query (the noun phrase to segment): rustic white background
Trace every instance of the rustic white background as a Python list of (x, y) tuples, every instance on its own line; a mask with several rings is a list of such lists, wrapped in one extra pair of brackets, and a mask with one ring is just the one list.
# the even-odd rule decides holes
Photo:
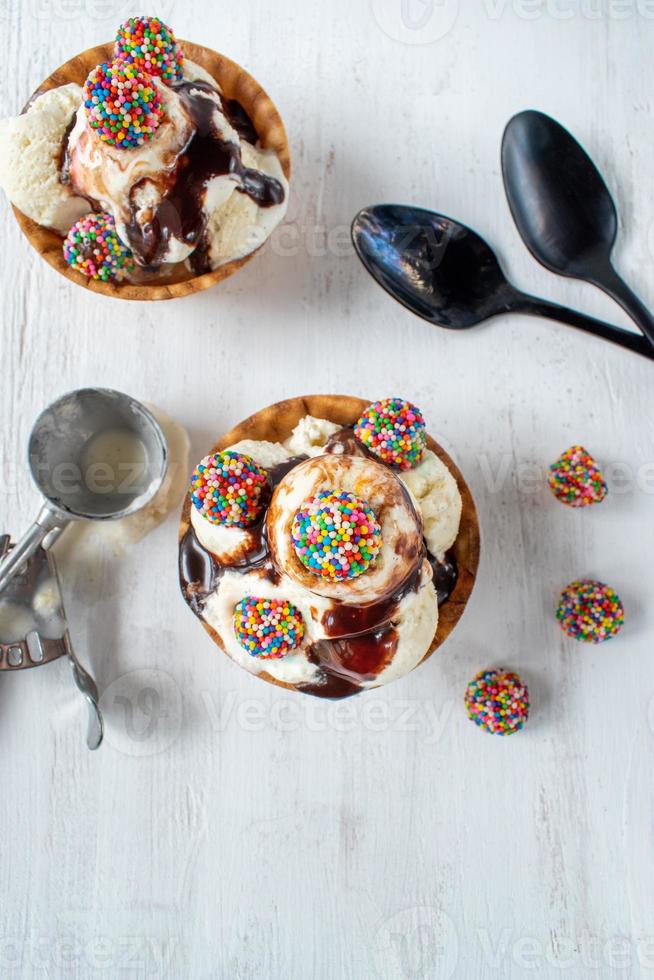
[[(64, 664), (0, 678), (0, 975), (4, 978), (178, 978), (182, 980), (366, 980), (372, 978), (640, 977), (654, 974), (654, 681), (652, 587), (654, 488), (653, 365), (551, 323), (514, 316), (457, 337), (430, 327), (393, 304), (365, 275), (348, 247), (347, 226), (358, 207), (388, 200), (431, 206), (472, 224), (494, 244), (520, 286), (625, 324), (613, 305), (591, 289), (547, 275), (527, 254), (508, 215), (498, 164), (501, 130), (514, 111), (537, 106), (562, 120), (592, 152), (616, 196), (622, 221), (616, 264), (653, 306), (652, 60), (654, 4), (642, 0), (460, 0), (329, 0), (258, 0), (234, 5), (163, 0), (156, 9), (178, 32), (227, 53), (254, 73), (276, 100), (291, 134), (295, 173), (289, 225), (264, 254), (228, 283), (194, 298), (160, 305), (127, 304), (88, 295), (58, 276), (31, 251), (1, 200), (2, 526), (17, 533), (38, 507), (23, 461), (30, 422), (48, 401), (71, 387), (103, 383), (155, 402), (188, 427), (198, 459), (219, 433), (260, 406), (299, 393), (403, 394), (422, 406), (432, 431), (456, 457), (475, 493), (484, 531), (479, 581), (464, 621), (440, 654), (409, 678), (336, 708), (262, 685), (220, 657), (177, 593), (175, 516), (122, 560), (100, 552), (95, 562), (63, 569), (73, 635), (103, 689), (108, 738), (97, 755), (86, 752), (80, 705)], [(0, 109), (12, 115), (50, 69), (87, 46), (106, 41), (133, 6), (95, 0), (5, 0), (0, 5)], [(521, 670), (531, 686), (534, 716), (523, 733), (509, 741), (487, 736), (468, 722), (461, 702), (466, 683), (480, 667), (500, 664)], [(608, 580), (623, 596), (629, 619), (621, 637), (600, 650), (568, 643), (552, 618), (557, 591), (583, 574)], [(550, 496), (539, 474), (560, 451), (580, 440), (607, 465), (613, 494), (589, 513), (568, 512)]]

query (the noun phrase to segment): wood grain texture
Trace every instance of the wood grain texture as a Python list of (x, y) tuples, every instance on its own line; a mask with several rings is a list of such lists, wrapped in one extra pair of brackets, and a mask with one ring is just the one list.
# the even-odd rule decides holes
[[(159, 405), (190, 429), (193, 459), (257, 408), (308, 392), (349, 392), (362, 398), (401, 395), (422, 408), (429, 430), (465, 475), (479, 512), (483, 555), (465, 616), (436, 656), (403, 679), (332, 708), (253, 679), (219, 652), (179, 596), (176, 563), (179, 514), (120, 558), (105, 549), (59, 561), (69, 621), (78, 656), (92, 666), (103, 694), (108, 741), (94, 756), (84, 747), (84, 713), (64, 662), (0, 678), (1, 977), (8, 980), (557, 980), (646, 980), (653, 975), (654, 866), (654, 588), (654, 434), (651, 363), (564, 327), (524, 316), (503, 317), (461, 335), (435, 329), (395, 305), (367, 276), (349, 246), (348, 227), (357, 209), (381, 201), (413, 202), (459, 218), (493, 243), (518, 287), (628, 327), (627, 319), (596, 289), (550, 275), (533, 261), (517, 237), (503, 193), (498, 154), (503, 127), (514, 112), (535, 107), (556, 116), (583, 143), (603, 171), (621, 214), (615, 264), (653, 308), (654, 212), (650, 197), (654, 108), (649, 79), (654, 27), (633, 4), (546, 2), (469, 3), (380, 0), (252, 0), (239, 6), (163, 0), (156, 9), (181, 35), (228, 53), (272, 93), (287, 127), (294, 162), (289, 218), (259, 257), (219, 287), (174, 303), (120, 303), (77, 287), (43, 262), (23, 237), (1, 193), (0, 496), (4, 526), (18, 534), (39, 509), (24, 459), (30, 425), (46, 404), (70, 388), (104, 384)], [(17, 114), (42, 79), (76, 52), (107, 40), (133, 8), (111, 0), (7, 0), (0, 4), (0, 115)], [(621, 636), (592, 651), (565, 638), (553, 618), (558, 591), (579, 575), (601, 578), (619, 591), (628, 619)], [(479, 669), (496, 665), (517, 670), (531, 686), (532, 717), (522, 733), (506, 740), (487, 736), (468, 721), (463, 704), (464, 687)], [(545, 487), (547, 465), (578, 441), (602, 462), (611, 488), (607, 501), (583, 514), (563, 508)], [(451, 13), (454, 21), (438, 38), (429, 32)]]
[[(274, 442), (282, 442), (289, 438), (300, 419), (307, 415), (328, 420), (343, 426), (352, 426), (358, 419), (371, 401), (344, 395), (305, 395), (282, 401), (258, 411), (234, 427), (202, 455), (219, 452), (243, 440), (264, 440)], [(447, 465), (457, 482), (462, 498), (462, 509), (460, 531), (452, 551), (457, 563), (459, 574), (456, 586), (448, 600), (440, 609), (438, 625), (432, 644), (418, 666), (431, 656), (448, 638), (463, 614), (473, 589), (480, 558), (480, 539), (477, 513), (471, 493), (461, 472), (441, 446), (428, 434), (427, 445)], [(190, 514), (191, 502), (188, 495), (183, 505), (179, 531), (180, 544), (190, 527)], [(255, 677), (294, 691), (296, 686), (279, 681), (263, 670)], [(219, 635), (207, 622), (202, 621), (202, 626), (224, 653), (224, 648)]]
[[(37, 224), (15, 207), (13, 211), (20, 227), (30, 243), (46, 262), (72, 282), (90, 291), (117, 299), (148, 301), (181, 298), (209, 288), (228, 278), (252, 259), (263, 245), (243, 258), (225, 264), (210, 272), (198, 276), (180, 266), (171, 274), (152, 284), (136, 284), (128, 282), (104, 282), (84, 277), (70, 268), (62, 254), (63, 238), (55, 232)], [(181, 40), (186, 57), (203, 67), (219, 83), (226, 98), (240, 102), (254, 124), (262, 147), (275, 150), (286, 178), (290, 181), (291, 167), (290, 149), (283, 123), (271, 99), (257, 82), (242, 68), (230, 59), (203, 46)], [(84, 51), (55, 70), (34, 92), (30, 101), (45, 91), (72, 82), (82, 85), (89, 73), (95, 66), (113, 58), (113, 44), (104, 44)]]

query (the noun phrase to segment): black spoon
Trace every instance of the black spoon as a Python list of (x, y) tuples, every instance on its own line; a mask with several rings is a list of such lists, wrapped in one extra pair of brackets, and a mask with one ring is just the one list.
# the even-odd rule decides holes
[(569, 132), (553, 119), (539, 111), (527, 110), (510, 119), (504, 133), (501, 154), (504, 183), (511, 211), (521, 237), (535, 258), (552, 272), (590, 282), (603, 290), (619, 303), (640, 328), (650, 342), (654, 345), (654, 317), (614, 269), (610, 258), (617, 234), (617, 212), (610, 194), (600, 174), (590, 158)]
[(640, 336), (561, 306), (521, 293), (504, 276), (494, 252), (482, 238), (466, 226), (440, 214), (414, 207), (398, 205), (379, 205), (361, 210), (352, 223), (352, 238), (356, 252), (367, 270), (388, 293), (414, 313), (437, 325), (453, 329), (469, 328), (497, 314), (517, 312), (541, 316), (568, 324), (653, 359), (654, 349)]

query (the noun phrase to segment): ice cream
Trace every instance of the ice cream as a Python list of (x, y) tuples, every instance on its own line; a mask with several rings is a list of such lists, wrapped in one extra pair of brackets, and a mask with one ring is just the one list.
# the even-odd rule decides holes
[[(180, 570), (183, 593), (194, 611), (210, 626), (228, 656), (250, 672), (322, 697), (341, 697), (394, 680), (412, 670), (431, 649), (438, 623), (438, 608), (456, 585), (456, 569), (446, 552), (456, 540), (461, 516), (461, 497), (454, 477), (431, 449), (408, 447), (404, 422), (398, 415), (396, 429), (374, 444), (384, 451), (390, 447), (399, 463), (411, 457), (411, 469), (390, 466), (355, 436), (355, 431), (328, 420), (304, 416), (284, 442), (244, 440), (203, 461), (206, 470), (191, 485), (202, 494), (202, 510), (194, 496), (190, 509), (190, 526), (180, 545)], [(256, 495), (247, 480), (252, 469), (245, 459), (267, 471), (269, 488), (252, 523), (245, 527), (207, 518), (207, 496), (218, 509), (236, 498), (243, 509), (251, 505)], [(256, 646), (278, 632), (279, 644), (290, 629), (296, 645), (282, 655), (268, 656)], [(245, 600), (256, 612), (243, 642), (243, 631), (235, 626), (235, 612)], [(224, 471), (219, 468), (234, 453), (240, 461)], [(221, 484), (221, 472), (229, 472), (231, 479)], [(312, 554), (302, 553), (307, 542)], [(306, 501), (319, 501), (308, 509)]]
[(13, 204), (34, 221), (65, 235), (72, 224), (90, 209), (87, 199), (75, 195), (71, 187), (61, 182), (60, 177), (62, 149), (67, 130), (82, 98), (82, 88), (75, 84), (68, 84), (46, 92), (34, 101), (23, 114), (18, 117), (0, 120), (0, 184)]
[[(52, 89), (37, 98), (24, 115), (0, 122), (0, 184), (12, 202), (32, 220), (65, 235), (80, 216), (93, 212), (93, 222), (114, 227), (121, 244), (133, 255), (133, 262), (105, 263), (100, 275), (100, 264), (66, 252), (66, 259), (79, 273), (95, 278), (144, 281), (174, 274), (179, 267), (198, 275), (250, 254), (263, 244), (286, 214), (289, 186), (276, 153), (259, 145), (257, 131), (242, 106), (223, 97), (219, 83), (198, 64), (185, 60), (171, 30), (149, 18), (133, 18), (119, 29), (114, 60), (95, 67), (82, 87), (71, 84)], [(150, 54), (143, 56), (143, 36), (159, 38)]]

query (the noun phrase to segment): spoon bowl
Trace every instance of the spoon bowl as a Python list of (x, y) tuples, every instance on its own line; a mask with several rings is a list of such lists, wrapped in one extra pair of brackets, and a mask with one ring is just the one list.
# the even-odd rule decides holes
[(613, 248), (617, 233), (617, 213), (606, 184), (592, 161), (580, 145), (559, 123), (540, 112), (529, 110), (516, 115), (506, 127), (502, 144), (502, 166), (510, 208), (523, 240), (535, 258), (551, 271), (571, 277), (583, 278), (590, 265), (604, 265)]
[(353, 243), (359, 257), (370, 274), (396, 299), (413, 312), (435, 324), (451, 329), (467, 329), (500, 312), (507, 311), (512, 290), (502, 272), (496, 257), (485, 241), (470, 228), (443, 215), (424, 209), (399, 205), (380, 205), (361, 210), (355, 217), (352, 228)]
[(650, 343), (654, 346), (654, 317), (613, 268), (611, 257), (617, 234), (618, 221), (616, 208), (606, 184), (590, 157), (569, 132), (555, 120), (541, 112), (528, 110), (515, 115), (508, 123), (503, 136), (501, 155), (504, 184), (511, 212), (521, 237), (535, 258), (552, 272), (592, 283), (616, 300), (637, 324)]
[(352, 226), (352, 239), (357, 254), (370, 275), (395, 299), (412, 312), (433, 324), (455, 330), (468, 329), (500, 313), (522, 312), (560, 321), (654, 359), (654, 351), (642, 337), (550, 302), (532, 297), (516, 289), (505, 276), (494, 252), (484, 239), (465, 225), (441, 214), (412, 206), (384, 204), (365, 208), (355, 216)]

